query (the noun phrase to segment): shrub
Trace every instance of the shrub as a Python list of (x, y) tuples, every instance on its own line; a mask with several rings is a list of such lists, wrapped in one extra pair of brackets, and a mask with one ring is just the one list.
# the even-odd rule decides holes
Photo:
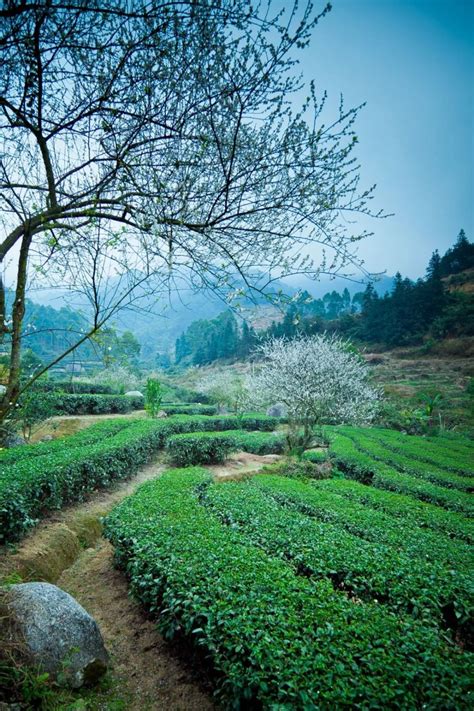
[(317, 480), (330, 478), (331, 474), (331, 464), (327, 459), (316, 463), (308, 459), (295, 459), (287, 458), (282, 461), (276, 462), (261, 469), (259, 473), (266, 474), (270, 474), (292, 478), (301, 479), (312, 479)]
[(199, 504), (194, 491), (207, 485), (208, 478), (205, 471), (195, 469), (167, 471), (161, 478), (143, 485), (136, 494), (123, 502), (106, 518), (105, 533), (116, 549), (116, 561), (130, 576), (132, 591), (157, 618), (158, 629), (168, 639), (185, 636), (214, 667), (218, 698), (225, 708), (303, 709), (368, 708), (469, 708), (469, 658), (442, 638), (432, 626), (423, 624), (409, 616), (391, 614), (381, 605), (350, 600), (342, 591), (336, 591), (328, 579), (311, 580), (296, 574), (286, 561), (255, 546), (233, 526), (221, 524), (214, 515)]
[(201, 432), (193, 434), (180, 434), (169, 437), (166, 444), (166, 449), (170, 459), (176, 466), (187, 466), (197, 464), (209, 464), (222, 463), (231, 452), (237, 450), (237, 444), (232, 434), (224, 433)]
[(150, 417), (156, 418), (160, 410), (162, 399), (162, 390), (160, 381), (156, 378), (148, 378), (146, 385), (145, 408)]
[(54, 394), (54, 406), (55, 414), (74, 415), (99, 414), (125, 414), (134, 410), (143, 409), (144, 405), (144, 401), (143, 397), (135, 396), (96, 394)]
[(118, 389), (109, 384), (90, 381), (74, 380), (63, 381), (57, 380), (43, 380), (39, 379), (32, 387), (32, 390), (37, 390), (47, 392), (61, 392), (73, 394), (111, 394), (118, 393)]

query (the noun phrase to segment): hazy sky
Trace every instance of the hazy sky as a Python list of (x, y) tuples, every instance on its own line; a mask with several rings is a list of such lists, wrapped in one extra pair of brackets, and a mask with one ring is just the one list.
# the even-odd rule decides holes
[[(474, 240), (473, 206), (474, 202), (474, 74), (473, 48), (474, 0), (332, 0), (333, 9), (315, 29), (311, 46), (303, 52), (301, 67), (306, 79), (315, 79), (318, 90), (327, 90), (334, 103), (343, 92), (346, 104), (353, 106), (366, 101), (356, 126), (359, 139), (358, 151), (365, 185), (378, 183), (374, 206), (395, 213), (394, 217), (381, 221), (372, 221), (370, 227), (376, 234), (360, 246), (368, 269), (375, 271), (386, 269), (392, 275), (398, 268), (406, 277), (422, 276), (432, 251), (437, 247), (442, 254), (453, 242), (463, 226), (469, 239)], [(323, 0), (314, 0), (317, 7), (325, 5)], [(277, 0), (275, 6), (286, 4)]]

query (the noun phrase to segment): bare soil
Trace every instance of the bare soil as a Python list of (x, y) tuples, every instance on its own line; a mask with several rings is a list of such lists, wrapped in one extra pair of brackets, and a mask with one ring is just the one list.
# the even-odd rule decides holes
[(146, 414), (145, 410), (136, 410), (129, 413), (121, 414), (87, 415), (59, 415), (50, 418), (35, 430), (31, 437), (30, 442), (32, 443), (40, 441), (45, 437), (52, 437), (53, 439), (74, 434), (80, 430), (102, 421), (110, 419), (131, 418), (143, 418)]
[(210, 470), (213, 474), (216, 480), (237, 480), (257, 471), (264, 466), (281, 459), (281, 455), (259, 455), (243, 452), (237, 452), (230, 456), (223, 465), (206, 465), (206, 469)]
[(173, 653), (168, 643), (161, 637), (152, 621), (147, 619), (140, 605), (128, 596), (127, 582), (123, 574), (113, 567), (113, 548), (107, 541), (101, 539), (96, 546), (83, 552), (72, 566), (61, 575), (57, 584), (76, 598), (80, 603), (96, 620), (100, 628), (106, 647), (111, 655), (113, 675), (120, 688), (121, 695), (126, 701), (126, 709), (132, 711), (145, 711), (163, 709), (175, 711), (204, 711), (215, 708), (210, 693), (186, 661)]

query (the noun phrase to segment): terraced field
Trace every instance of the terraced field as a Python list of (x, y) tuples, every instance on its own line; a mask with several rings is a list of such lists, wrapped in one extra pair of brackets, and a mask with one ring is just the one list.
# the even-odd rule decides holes
[[(132, 590), (156, 618), (159, 629), (168, 639), (187, 639), (214, 671), (216, 695), (225, 708), (306, 709), (362, 708), (459, 709), (472, 708), (473, 630), (472, 487), (472, 441), (459, 437), (417, 438), (386, 430), (339, 427), (326, 430), (335, 467), (329, 480), (302, 479), (266, 473), (238, 482), (216, 482), (204, 468), (171, 469), (118, 506), (106, 520), (106, 534), (115, 547), (117, 564), (128, 573)], [(229, 431), (222, 439), (251, 440), (254, 435)], [(191, 441), (186, 451), (200, 458), (204, 450)], [(171, 436), (171, 446), (184, 446), (186, 435)]]
[(295, 475), (295, 467), (278, 464), (278, 475), (268, 466), (261, 473), (238, 481), (217, 481), (201, 464), (224, 462), (229, 453), (241, 450), (256, 454), (282, 453), (286, 438), (278, 420), (253, 413), (240, 417), (214, 415), (210, 409), (178, 404), (177, 413), (163, 420), (110, 419), (64, 439), (0, 452), (0, 541), (15, 541), (52, 510), (93, 495), (94, 491), (130, 477), (160, 449), (172, 467), (117, 506), (106, 520), (105, 533), (115, 548), (117, 565), (126, 571), (132, 590), (155, 619), (162, 635), (194, 648), (213, 676), (216, 698), (223, 708), (316, 709), (354, 708), (459, 709), (472, 708), (473, 630), (473, 442), (463, 436), (450, 434), (423, 438), (377, 428), (325, 427), (328, 450), (308, 451), (304, 457), (318, 463), (329, 458), (333, 467), (305, 468), (305, 476)]

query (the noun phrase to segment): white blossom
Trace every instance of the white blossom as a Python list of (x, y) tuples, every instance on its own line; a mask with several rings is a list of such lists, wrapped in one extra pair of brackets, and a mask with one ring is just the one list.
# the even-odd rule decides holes
[(263, 404), (279, 402), (286, 406), (290, 420), (309, 428), (317, 424), (339, 424), (343, 423), (364, 424), (371, 422), (378, 409), (380, 392), (369, 383), (369, 368), (348, 342), (335, 336), (320, 335), (309, 337), (300, 337), (290, 341), (285, 339), (273, 339), (265, 342), (257, 349), (264, 361), (253, 379), (252, 387), (257, 398)]

